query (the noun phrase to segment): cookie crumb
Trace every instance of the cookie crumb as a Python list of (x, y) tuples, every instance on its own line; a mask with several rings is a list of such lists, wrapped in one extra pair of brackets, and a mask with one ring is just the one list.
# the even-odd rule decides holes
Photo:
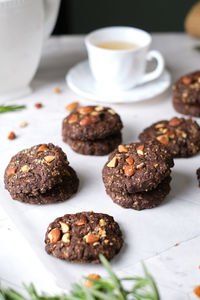
[[(100, 279), (102, 277), (100, 275), (96, 274), (92, 274), (94, 273), (90, 274), (87, 276), (88, 279), (86, 279), (84, 284), (86, 288), (89, 288), (93, 286), (95, 284), (91, 281), (92, 280), (94, 280), (95, 281)], [(90, 281), (89, 279), (90, 279), (91, 279)]]
[(58, 94), (62, 92), (61, 91), (59, 88), (54, 88), (54, 94)]
[(195, 287), (193, 291), (195, 295), (199, 298), (200, 298), (200, 285), (199, 285)]
[(35, 108), (39, 109), (42, 108), (43, 105), (40, 103), (35, 103), (35, 106), (34, 104)]
[(27, 126), (28, 125), (27, 122), (23, 121), (25, 122), (21, 122), (19, 125), (19, 127), (23, 128)]
[(16, 139), (16, 134), (14, 132), (10, 132), (7, 137), (9, 140), (13, 140)]

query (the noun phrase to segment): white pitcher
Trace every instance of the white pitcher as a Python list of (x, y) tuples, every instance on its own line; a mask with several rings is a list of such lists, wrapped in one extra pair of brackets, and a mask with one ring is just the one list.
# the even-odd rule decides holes
[(48, 37), (52, 30), (55, 24), (60, 3), (60, 0), (0, 0), (0, 101), (20, 97), (30, 92), (30, 88), (29, 85), (36, 71), (40, 60), (42, 47), (44, 39)]

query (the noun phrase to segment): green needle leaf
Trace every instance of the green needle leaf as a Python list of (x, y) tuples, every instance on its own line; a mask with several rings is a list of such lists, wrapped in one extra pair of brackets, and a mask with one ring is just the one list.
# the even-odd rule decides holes
[(8, 106), (4, 105), (0, 105), (0, 113), (13, 112), (22, 110), (26, 108), (26, 106), (22, 105), (10, 105)]
[[(99, 258), (108, 273), (108, 278), (101, 278), (97, 280), (90, 280), (94, 284), (90, 287), (86, 288), (83, 280), (78, 284), (72, 284), (71, 288), (71, 292), (69, 294), (65, 294), (50, 296), (43, 292), (40, 296), (37, 292), (33, 284), (27, 285), (23, 285), (25, 290), (28, 294), (29, 298), (26, 298), (22, 295), (16, 291), (12, 289), (4, 289), (0, 284), (0, 300), (160, 300), (159, 294), (154, 281), (150, 274), (148, 272), (144, 264), (143, 265), (144, 273), (144, 277), (137, 276), (135, 277), (118, 278), (114, 272), (113, 272), (110, 264), (104, 256), (100, 254)], [(128, 281), (133, 284), (131, 290), (125, 289), (123, 285), (124, 281)]]

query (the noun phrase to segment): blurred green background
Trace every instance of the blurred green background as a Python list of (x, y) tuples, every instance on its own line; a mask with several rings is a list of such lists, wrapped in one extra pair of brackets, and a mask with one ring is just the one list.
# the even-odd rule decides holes
[(94, 29), (106, 26), (119, 25), (135, 26), (149, 31), (159, 32), (174, 31), (183, 31), (184, 29), (183, 25), (185, 16), (193, 4), (197, 2), (196, 0), (117, 0), (62, 0), (59, 16), (54, 32), (54, 34), (70, 34), (87, 33)]

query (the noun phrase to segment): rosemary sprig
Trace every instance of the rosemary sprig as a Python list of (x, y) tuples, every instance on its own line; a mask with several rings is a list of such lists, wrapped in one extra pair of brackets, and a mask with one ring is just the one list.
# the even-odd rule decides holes
[(0, 113), (13, 112), (21, 110), (26, 108), (26, 106), (24, 105), (7, 105), (9, 106), (5, 105), (0, 105)]
[[(30, 297), (26, 298), (19, 293), (14, 290), (10, 288), (6, 289), (0, 286), (0, 300), (160, 300), (159, 294), (154, 281), (143, 264), (144, 273), (144, 277), (138, 277), (118, 278), (116, 274), (113, 272), (109, 263), (103, 255), (99, 255), (100, 259), (102, 263), (107, 271), (109, 276), (105, 278), (101, 278), (97, 280), (92, 279), (88, 277), (87, 280), (91, 280), (92, 284), (88, 289), (82, 280), (79, 284), (73, 284), (70, 294), (66, 294), (51, 296), (45, 293), (39, 295), (36, 290), (33, 284), (31, 284), (28, 286), (24, 285), (24, 287), (29, 296)], [(131, 283), (131, 287), (129, 289), (125, 289), (124, 284), (125, 281), (129, 281)]]

